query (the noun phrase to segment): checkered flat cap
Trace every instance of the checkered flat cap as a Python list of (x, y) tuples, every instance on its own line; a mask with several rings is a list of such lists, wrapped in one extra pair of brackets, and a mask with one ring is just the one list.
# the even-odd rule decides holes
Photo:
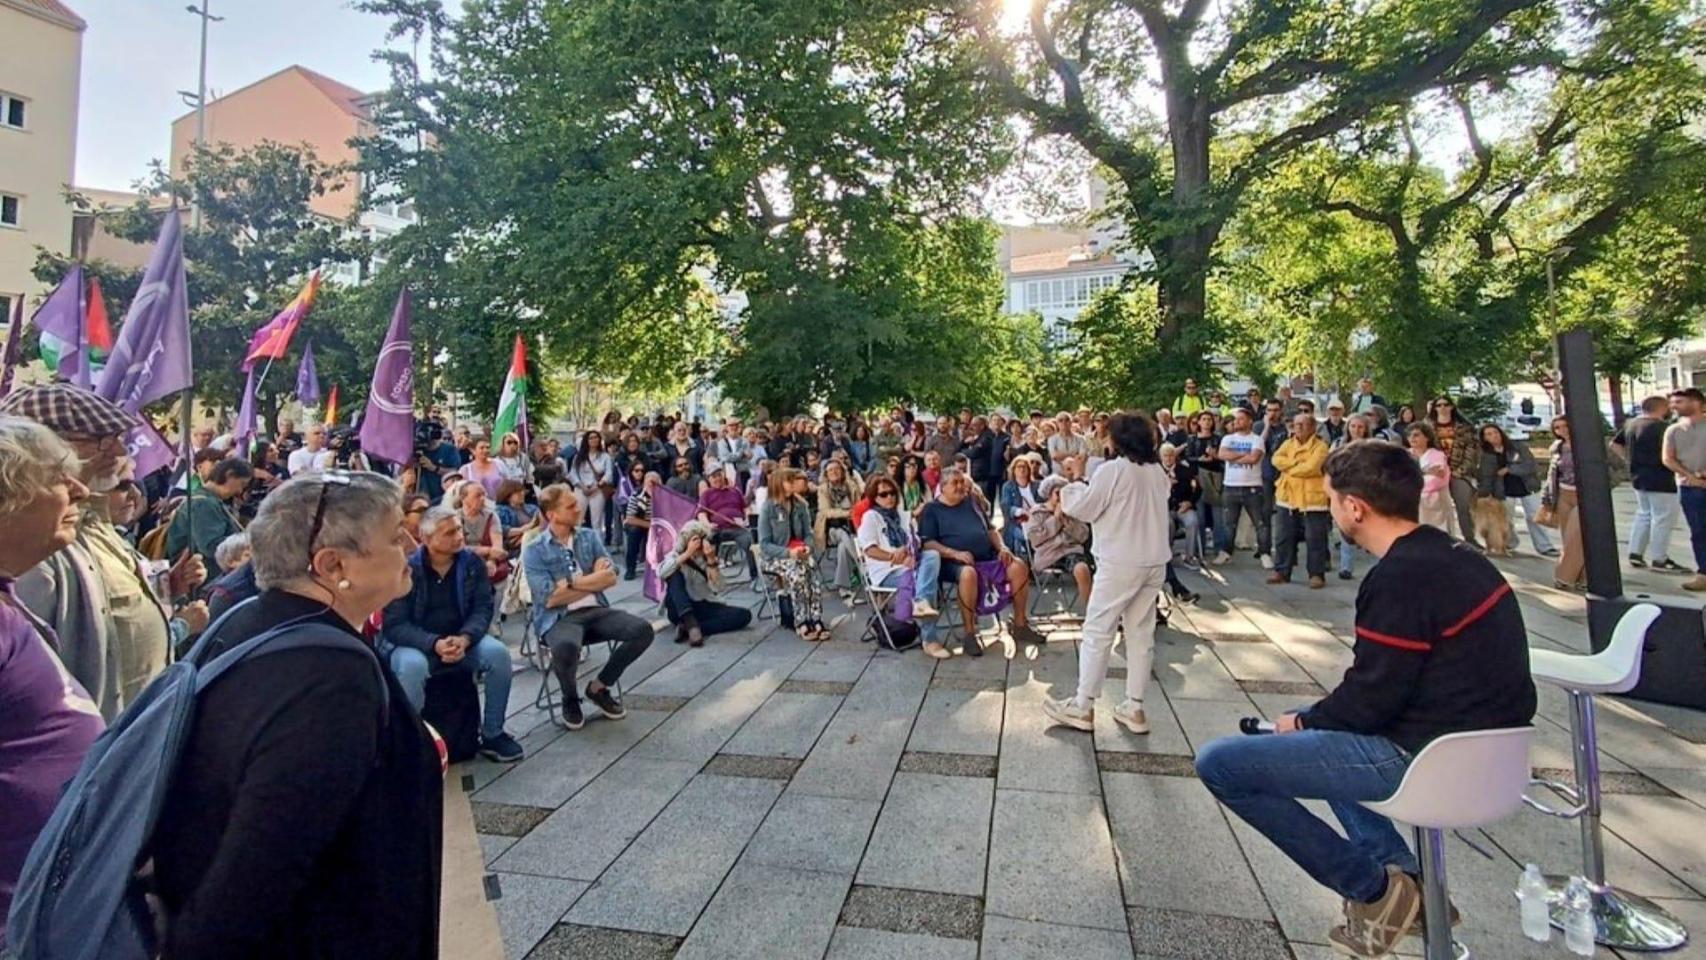
[(98, 437), (126, 434), (141, 422), (139, 418), (91, 391), (66, 383), (53, 383), (17, 390), (0, 401), (0, 412), (34, 420), (58, 432)]

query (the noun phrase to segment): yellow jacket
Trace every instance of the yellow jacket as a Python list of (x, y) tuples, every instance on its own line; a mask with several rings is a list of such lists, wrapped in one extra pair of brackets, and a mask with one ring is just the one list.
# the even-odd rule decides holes
[(1324, 465), (1329, 453), (1328, 445), (1317, 432), (1306, 442), (1300, 442), (1296, 437), (1288, 438), (1275, 452), (1272, 459), (1273, 466), (1281, 473), (1276, 486), (1276, 503), (1297, 510), (1325, 510), (1329, 503), (1324, 484)]

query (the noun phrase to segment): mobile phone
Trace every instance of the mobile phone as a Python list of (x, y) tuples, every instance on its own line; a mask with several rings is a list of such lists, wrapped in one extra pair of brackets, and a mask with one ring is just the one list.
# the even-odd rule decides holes
[(1239, 730), (1246, 735), (1254, 735), (1271, 734), (1275, 732), (1275, 725), (1269, 721), (1254, 717), (1244, 717), (1239, 722)]

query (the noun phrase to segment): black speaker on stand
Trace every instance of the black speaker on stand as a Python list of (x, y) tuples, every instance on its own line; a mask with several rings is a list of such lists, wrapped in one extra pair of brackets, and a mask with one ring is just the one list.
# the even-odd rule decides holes
[[(1641, 681), (1628, 695), (1637, 699), (1706, 710), (1706, 601), (1690, 598), (1624, 594), (1606, 450), (1600, 442), (1571, 443), (1577, 483), (1578, 512), (1586, 563), (1590, 641), (1596, 653), (1608, 645), (1616, 624), (1628, 607), (1649, 602), (1661, 608), (1661, 615), (1647, 633)], [(1567, 418), (1573, 438), (1599, 438), (1601, 429), (1592, 337), (1586, 329), (1577, 329), (1558, 335), (1557, 346)]]

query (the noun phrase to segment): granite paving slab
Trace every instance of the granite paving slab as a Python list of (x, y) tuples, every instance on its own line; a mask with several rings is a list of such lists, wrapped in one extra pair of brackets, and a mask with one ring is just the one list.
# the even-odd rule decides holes
[(1124, 931), (1126, 920), (1108, 823), (1099, 797), (1000, 788), (996, 792), (985, 900), (987, 911), (1014, 918)]
[(582, 882), (549, 877), (499, 873), (497, 877), (502, 894), (494, 903), (503, 940), (505, 957), (524, 957), (547, 935), (588, 885)]
[[(705, 647), (691, 648), (632, 688), (633, 693), (660, 696), (693, 697), (744, 656), (756, 642), (756, 638), (744, 632), (730, 635), (721, 635), (708, 639)], [(655, 643), (669, 643), (668, 636), (661, 636)]]
[(619, 760), (495, 861), (496, 869), (594, 881), (693, 778), (700, 767), (690, 762), (652, 760), (628, 756)]
[(935, 774), (946, 776), (991, 778), (996, 776), (998, 768), (998, 757), (966, 754), (907, 751), (902, 757), (898, 768), (900, 772)]
[(1291, 954), (1276, 924), (1264, 921), (1155, 908), (1133, 906), (1129, 912), (1132, 943), (1137, 952), (1147, 955), (1185, 960), (1290, 960)]
[(1078, 960), (1133, 960), (1131, 940), (1126, 932), (1056, 924), (987, 914), (983, 930), (981, 955), (984, 960), (1056, 960), (1066, 956)]
[(638, 746), (636, 754), (658, 759), (709, 761), (780, 685), (788, 673), (810, 650), (797, 638), (777, 635), (760, 644), (706, 687), (689, 705), (675, 712)]
[(932, 679), (931, 688), (968, 691), (987, 691), (1000, 692), (1005, 689), (1005, 676), (944, 675), (938, 672)]
[(1313, 678), (1277, 645), (1272, 643), (1251, 644), (1218, 642), (1210, 645), (1213, 651), (1234, 678), (1241, 681), (1288, 681), (1313, 684)]
[(724, 752), (745, 755), (783, 757), (798, 760), (807, 756), (818, 737), (842, 703), (842, 696), (799, 690), (790, 690), (791, 681), (786, 681), (746, 722), (724, 748)]
[(1626, 795), (1613, 795), (1602, 798), (1604, 827), (1663, 865), (1665, 869), (1692, 888), (1695, 897), (1706, 896), (1706, 843), (1702, 842), (1702, 820), (1698, 806), (1682, 798)]
[(1040, 665), (1014, 671), (1009, 679), (1002, 729), (1000, 765), (997, 785), (1001, 788), (1074, 793), (1092, 795), (1100, 793), (1092, 734), (1054, 725), (1042, 711), (1043, 701), (1051, 696), (1068, 696), (1076, 682), (1076, 663), (1055, 656)]
[(735, 777), (745, 777), (788, 781), (800, 765), (800, 761), (783, 757), (751, 756), (728, 753), (718, 753), (704, 768), (704, 773)]
[(901, 772), (896, 774), (856, 877), (861, 884), (976, 895), (983, 891), (990, 815), (995, 783), (988, 779)]
[(953, 939), (917, 934), (910, 934), (838, 925), (825, 960), (978, 960), (978, 942), (971, 940)]
[[(1266, 900), (1219, 806), (1201, 783), (1178, 778), (1121, 773), (1104, 773), (1104, 803), (1108, 812), (1126, 902), (1132, 906), (1199, 911), (1266, 921), (1272, 918)], [(1159, 838), (1189, 838), (1189, 855)]]
[(1237, 684), (1248, 694), (1274, 694), (1305, 698), (1317, 699), (1325, 695), (1326, 691), (1319, 685), (1311, 681), (1281, 680), (1260, 680), (1240, 679)]
[(1144, 735), (1133, 734), (1113, 720), (1113, 712), (1126, 696), (1124, 680), (1110, 677), (1104, 684), (1102, 695), (1096, 702), (1094, 721), (1094, 746), (1098, 752), (1118, 752), (1190, 755), (1191, 750), (1165, 693), (1158, 683), (1150, 683), (1143, 706), (1151, 731)]
[(471, 806), (477, 832), (512, 837), (523, 837), (553, 812), (547, 808), (478, 801), (472, 801)]
[(821, 694), (836, 697), (843, 697), (852, 691), (854, 683), (850, 681), (837, 681), (802, 679), (790, 679), (783, 682), (777, 693), (814, 694)]
[(1154, 672), (1170, 699), (1176, 700), (1181, 698), (1200, 699), (1242, 700), (1245, 696), (1210, 645), (1198, 643), (1188, 645), (1157, 642), (1154, 663)]
[(874, 654), (875, 645), (840, 639), (819, 644), (790, 676), (790, 680), (848, 683), (856, 681), (863, 672)]
[(619, 757), (645, 738), (669, 716), (660, 712), (629, 710), (624, 720), (589, 719), (581, 730), (564, 733), (519, 763), (511, 765), (512, 769), (477, 792), (474, 798), (479, 801), (516, 804), (553, 808), (559, 807)]
[[(576, 923), (685, 937), (783, 788), (777, 781), (700, 775), (685, 787), (580, 899), (566, 919)], [(714, 819), (715, 829), (706, 829)]]
[(1193, 758), (1168, 754), (1097, 752), (1098, 768), (1104, 773), (1148, 774), (1162, 776), (1194, 779), (1198, 777)]
[(499, 857), (518, 841), (516, 837), (481, 833), (477, 837), (481, 850), (483, 863), (489, 866)]
[(744, 861), (737, 863), (676, 954), (677, 960), (721, 960), (733, 957), (820, 957), (827, 950), (851, 881), (847, 876), (753, 863)]
[(815, 796), (790, 789), (775, 803), (741, 858), (741, 862), (841, 874), (852, 877), (857, 869), (881, 806), (878, 801)]
[(993, 757), (998, 753), (1004, 697), (1003, 692), (932, 688), (925, 697), (908, 743), (909, 750), (941, 753), (982, 754)]
[(978, 897), (922, 891), (859, 885), (854, 885), (849, 892), (838, 922), (845, 926), (959, 939), (977, 939), (983, 924), (984, 906)]

